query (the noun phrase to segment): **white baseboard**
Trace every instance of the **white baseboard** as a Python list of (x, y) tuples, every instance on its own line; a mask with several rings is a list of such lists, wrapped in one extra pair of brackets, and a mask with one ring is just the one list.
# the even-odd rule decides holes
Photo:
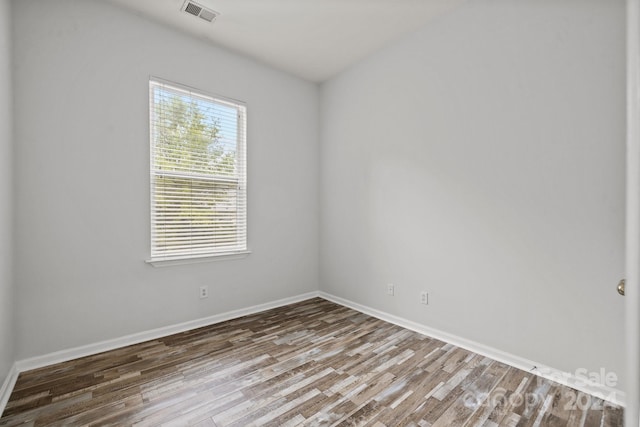
[(554, 381), (591, 395), (601, 398), (620, 406), (625, 406), (625, 392), (602, 384), (589, 382), (584, 378), (580, 378), (574, 374), (561, 371), (471, 340), (466, 339), (422, 324), (369, 307), (320, 291), (319, 296), (325, 299), (388, 322), (419, 333), (457, 346), (508, 365)]
[(0, 418), (7, 404), (12, 391), (18, 378), (19, 372), (15, 363), (14, 363), (6, 377), (4, 382), (0, 388)]
[(271, 309), (302, 301), (319, 296), (317, 291), (311, 292), (270, 302), (231, 311), (182, 323), (133, 334), (118, 338), (55, 352), (18, 361), (15, 363), (18, 373), (47, 366), (131, 345), (206, 326)]

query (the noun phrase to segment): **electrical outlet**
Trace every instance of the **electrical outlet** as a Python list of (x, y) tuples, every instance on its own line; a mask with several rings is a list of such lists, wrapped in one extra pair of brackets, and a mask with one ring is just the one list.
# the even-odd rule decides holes
[(393, 296), (395, 291), (395, 286), (392, 284), (387, 284), (387, 294)]
[(205, 285), (200, 287), (200, 299), (208, 298), (208, 286)]
[(420, 300), (421, 304), (428, 305), (429, 303), (429, 301), (428, 292), (424, 291), (420, 293)]

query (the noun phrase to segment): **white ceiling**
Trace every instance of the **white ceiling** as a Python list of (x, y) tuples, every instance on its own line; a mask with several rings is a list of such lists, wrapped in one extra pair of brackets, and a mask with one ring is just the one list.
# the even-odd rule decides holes
[(456, 7), (465, 0), (194, 0), (200, 4), (221, 13), (214, 23), (210, 23), (181, 11), (183, 0), (110, 0), (153, 19), (212, 42), (313, 82), (321, 82), (333, 76), (382, 47), (424, 25), (436, 16)]

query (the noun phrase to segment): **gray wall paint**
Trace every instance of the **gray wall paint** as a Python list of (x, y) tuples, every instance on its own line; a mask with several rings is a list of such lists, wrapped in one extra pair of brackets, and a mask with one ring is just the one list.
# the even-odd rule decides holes
[[(615, 292), (615, 284), (623, 276), (625, 111), (624, 1), (537, 1), (478, 0), (469, 3), (408, 38), (380, 52), (324, 85), (321, 94), (321, 290), (572, 373), (580, 367), (597, 372), (600, 366), (624, 379), (623, 300)], [(428, 307), (418, 303), (421, 290), (431, 293)], [(397, 285), (394, 298), (384, 294), (387, 282)]]
[(13, 208), (12, 169), (12, 105), (11, 82), (11, 37), (10, 4), (9, 0), (0, 0), (0, 385), (2, 384), (14, 360), (13, 309), (12, 249), (12, 212)]
[[(176, 32), (103, 1), (23, 0), (14, 3), (16, 180), (17, 202), (16, 248), (17, 318), (17, 357), (21, 359), (177, 323), (308, 292), (318, 288), (318, 182), (318, 87)], [(145, 264), (149, 251), (149, 189), (148, 84), (149, 74), (247, 102), (248, 110), (249, 245), (253, 253), (244, 259), (158, 268)], [(198, 287), (207, 284), (211, 297), (199, 300)]]

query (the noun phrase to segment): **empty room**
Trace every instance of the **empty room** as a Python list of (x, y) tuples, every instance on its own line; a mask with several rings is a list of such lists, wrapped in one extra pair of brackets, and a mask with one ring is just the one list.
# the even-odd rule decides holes
[(640, 0), (0, 0), (0, 426), (632, 426), (637, 427), (640, 396), (640, 203)]

